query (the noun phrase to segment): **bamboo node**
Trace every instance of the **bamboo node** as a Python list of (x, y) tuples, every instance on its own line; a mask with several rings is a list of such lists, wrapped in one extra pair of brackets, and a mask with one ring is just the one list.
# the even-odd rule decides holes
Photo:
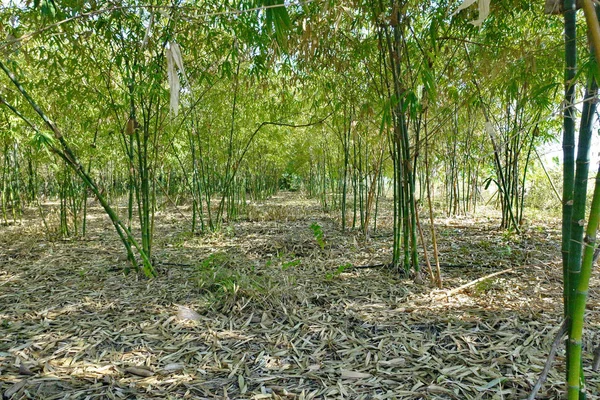
[(596, 237), (594, 236), (589, 235), (585, 235), (584, 239), (584, 243), (587, 244), (595, 244), (596, 240)]

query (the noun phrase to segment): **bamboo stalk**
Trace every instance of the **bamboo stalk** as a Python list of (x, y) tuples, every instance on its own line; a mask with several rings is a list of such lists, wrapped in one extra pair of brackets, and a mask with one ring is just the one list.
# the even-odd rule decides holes
[(584, 13), (591, 41), (591, 44), (594, 50), (596, 61), (600, 66), (600, 23), (596, 14), (596, 10), (594, 9), (594, 5), (592, 0), (582, 0), (582, 6)]
[(575, 0), (566, 0), (564, 16), (565, 34), (565, 105), (563, 119), (563, 182), (562, 205), (562, 242), (561, 249), (563, 261), (563, 278), (564, 282), (563, 295), (563, 314), (568, 317), (569, 292), (569, 253), (571, 234), (571, 218), (573, 207), (573, 198), (575, 167), (575, 157), (574, 153), (575, 145), (575, 84), (574, 80), (576, 75), (577, 67), (576, 22)]
[(583, 258), (581, 264), (581, 270), (578, 279), (578, 283), (572, 296), (571, 327), (570, 326), (569, 345), (568, 386), (568, 400), (579, 400), (582, 388), (580, 384), (582, 380), (582, 360), (581, 356), (582, 350), (582, 334), (583, 330), (585, 309), (588, 293), (589, 283), (593, 268), (595, 247), (596, 245), (596, 235), (600, 222), (600, 168), (596, 176), (595, 187), (584, 242)]
[(568, 269), (569, 277), (569, 298), (573, 296), (578, 285), (579, 274), (581, 269), (582, 255), (582, 242), (584, 233), (585, 217), (585, 211), (587, 195), (587, 186), (589, 171), (589, 155), (591, 143), (592, 128), (596, 107), (596, 103), (598, 91), (598, 85), (592, 75), (585, 93), (585, 98), (580, 125), (577, 151), (576, 168), (574, 181), (573, 204), (571, 221)]

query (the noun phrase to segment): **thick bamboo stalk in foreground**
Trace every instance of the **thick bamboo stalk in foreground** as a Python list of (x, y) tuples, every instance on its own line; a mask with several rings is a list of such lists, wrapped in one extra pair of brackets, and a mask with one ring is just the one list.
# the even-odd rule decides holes
[(594, 192), (586, 234), (584, 240), (583, 258), (581, 262), (581, 270), (578, 277), (578, 284), (571, 299), (572, 304), (571, 309), (571, 326), (569, 338), (568, 395), (568, 400), (579, 400), (581, 388), (580, 384), (582, 371), (581, 369), (582, 359), (582, 338), (585, 308), (587, 299), (589, 284), (594, 262), (594, 254), (596, 243), (596, 235), (600, 221), (600, 169), (596, 176), (596, 180)]

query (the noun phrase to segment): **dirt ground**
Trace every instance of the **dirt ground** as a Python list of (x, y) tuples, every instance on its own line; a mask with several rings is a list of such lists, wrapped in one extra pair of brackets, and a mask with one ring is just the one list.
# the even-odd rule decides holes
[[(436, 289), (429, 283), (426, 268), (422, 285), (383, 267), (356, 268), (390, 262), (392, 236), (389, 221), (382, 217), (378, 230), (366, 239), (356, 232), (341, 232), (336, 213), (324, 214), (315, 202), (287, 192), (263, 203), (250, 204), (246, 217), (215, 234), (191, 235), (187, 207), (157, 214), (154, 251), (159, 277), (149, 280), (134, 274), (124, 276), (124, 252), (110, 223), (96, 207), (92, 209), (86, 238), (49, 241), (35, 209), (25, 216), (22, 224), (0, 226), (0, 392), (12, 399), (521, 399), (529, 394), (542, 369), (561, 321), (562, 289), (558, 220), (530, 222), (519, 237), (499, 230), (497, 217), (436, 219), (444, 288)], [(598, 273), (593, 274), (584, 344), (587, 385), (591, 399), (599, 399), (600, 376), (591, 370), (591, 353), (600, 341)], [(564, 388), (564, 349), (562, 345), (548, 378), (537, 399), (559, 399)], [(451, 290), (488, 274), (505, 272), (458, 291)], [(310, 226), (315, 222), (322, 229), (324, 242), (319, 244)]]

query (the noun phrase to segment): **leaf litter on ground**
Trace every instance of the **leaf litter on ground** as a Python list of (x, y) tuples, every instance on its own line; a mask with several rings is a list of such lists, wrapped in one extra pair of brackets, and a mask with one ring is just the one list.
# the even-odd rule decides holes
[[(34, 227), (37, 222), (34, 214), (21, 226), (0, 227), (0, 389), (6, 398), (35, 398), (182, 399), (186, 398), (275, 399), (525, 399), (542, 369), (561, 318), (561, 276), (558, 223), (531, 225), (520, 238), (496, 230), (497, 220), (470, 218), (438, 219), (444, 290), (403, 277), (385, 268), (354, 269), (346, 266), (387, 264), (391, 245), (391, 216), (381, 216), (378, 230), (366, 239), (356, 232), (341, 232), (335, 215), (322, 213), (316, 203), (288, 193), (249, 207), (248, 216), (220, 234), (188, 235), (180, 210), (158, 216), (155, 254), (161, 274), (152, 280), (120, 273), (124, 265), (121, 248), (106, 219), (93, 224), (86, 240), (47, 241)], [(596, 283), (592, 290), (587, 314), (586, 366), (591, 364), (591, 351), (598, 345), (599, 299)], [(564, 348), (560, 351), (538, 398), (556, 399), (564, 389)], [(600, 378), (586, 367), (587, 384), (591, 399), (597, 398)], [(511, 267), (515, 269), (451, 292), (479, 278)], [(316, 241), (311, 224), (321, 227), (323, 243)]]

